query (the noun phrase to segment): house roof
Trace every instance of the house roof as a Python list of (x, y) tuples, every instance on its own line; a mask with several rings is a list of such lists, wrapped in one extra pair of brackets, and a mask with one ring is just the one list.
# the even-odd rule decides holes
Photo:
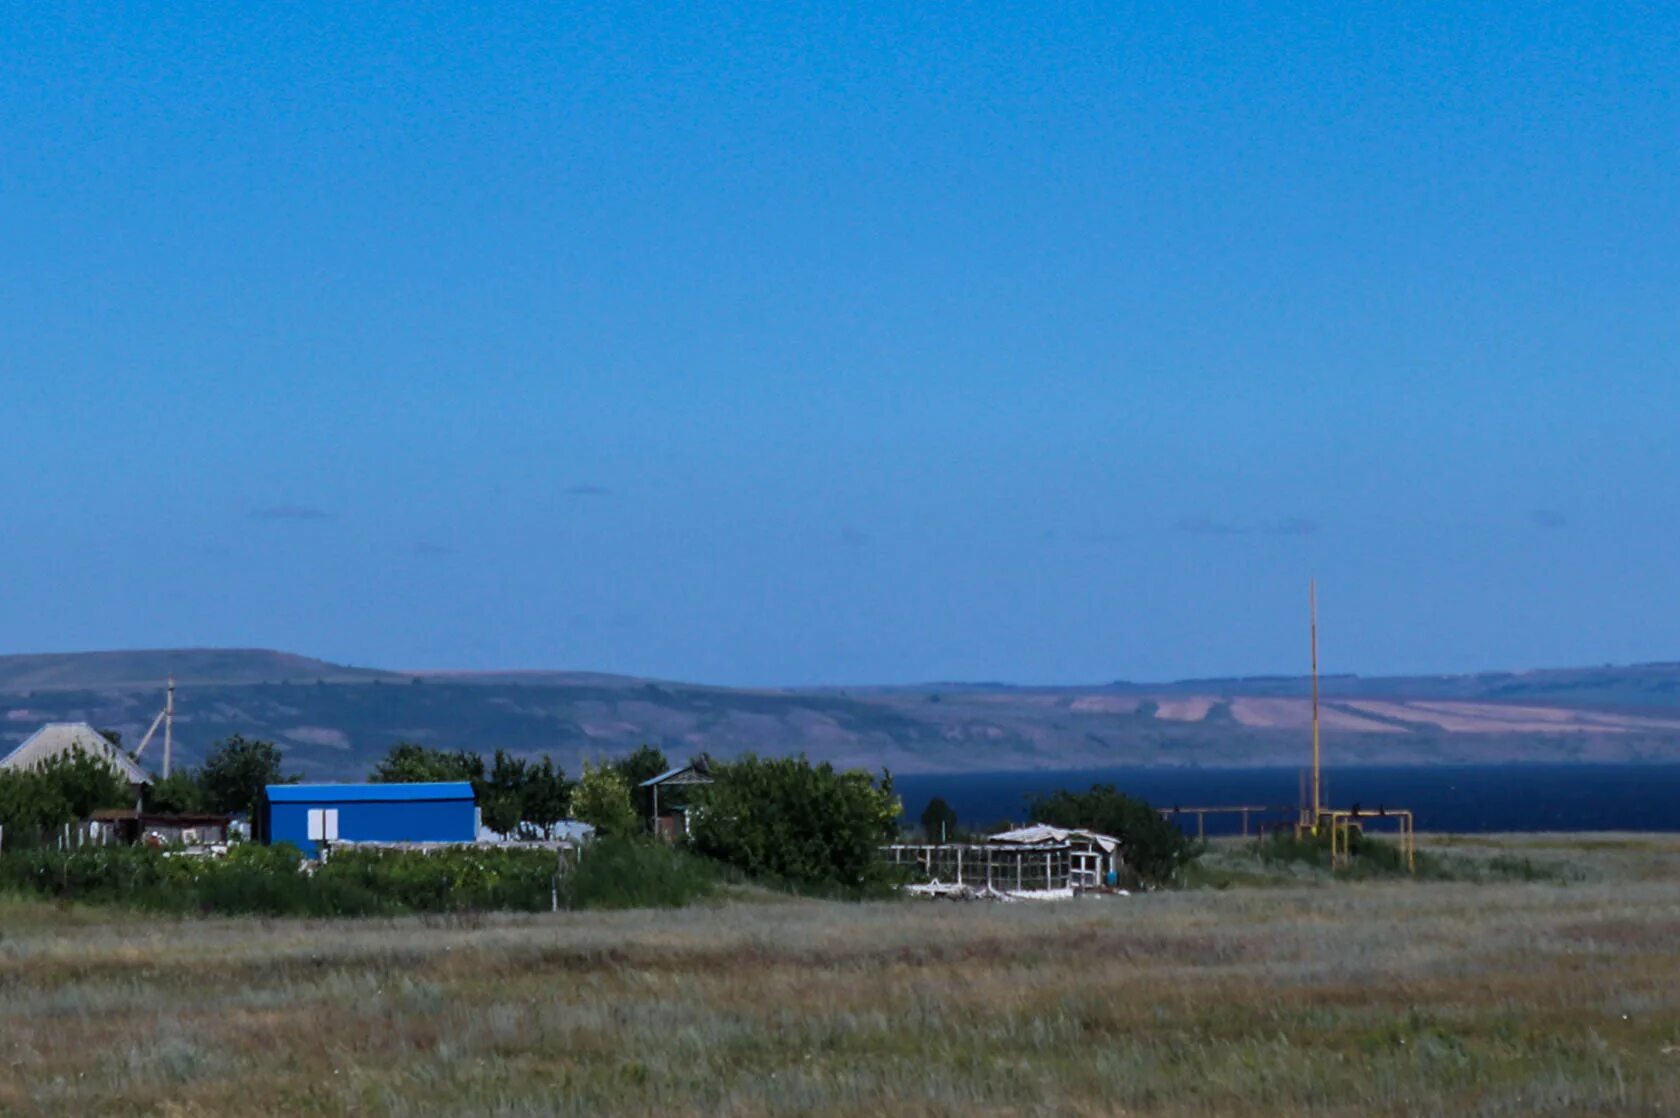
[(275, 803), (406, 802), (474, 800), (474, 791), (470, 782), (460, 782), (297, 784), (266, 785), (265, 793), (269, 801)]
[(702, 758), (688, 764), (673, 768), (657, 776), (641, 782), (640, 787), (651, 787), (665, 785), (696, 785), (713, 783), (713, 778), (709, 771), (709, 764)]
[(70, 755), (79, 750), (103, 761), (120, 776), (132, 784), (152, 783), (153, 779), (141, 766), (87, 723), (49, 723), (0, 760), (0, 769), (24, 770), (37, 768), (57, 758)]

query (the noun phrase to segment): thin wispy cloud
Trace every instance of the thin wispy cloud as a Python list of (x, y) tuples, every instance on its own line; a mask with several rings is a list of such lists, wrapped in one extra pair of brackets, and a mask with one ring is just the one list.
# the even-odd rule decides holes
[(1532, 526), (1544, 529), (1558, 529), (1568, 526), (1569, 520), (1566, 515), (1556, 510), (1544, 508), (1530, 509), (1527, 516), (1529, 522)]
[(316, 507), (303, 505), (282, 504), (253, 509), (249, 515), (251, 519), (270, 521), (321, 521), (334, 519), (334, 514)]
[(612, 491), (607, 487), (596, 484), (577, 484), (566, 487), (562, 492), (565, 496), (588, 497), (610, 496)]
[(1188, 534), (1210, 536), (1261, 536), (1282, 537), (1311, 535), (1319, 531), (1320, 525), (1315, 521), (1302, 517), (1290, 517), (1273, 520), (1245, 521), (1223, 520), (1201, 516), (1183, 517), (1174, 524), (1175, 529)]

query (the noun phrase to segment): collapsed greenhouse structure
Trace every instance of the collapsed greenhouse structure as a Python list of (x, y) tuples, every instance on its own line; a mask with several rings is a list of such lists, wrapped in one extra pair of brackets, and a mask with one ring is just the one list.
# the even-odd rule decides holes
[(882, 849), (883, 857), (893, 865), (909, 868), (917, 880), (906, 889), (913, 894), (936, 896), (967, 896), (1018, 899), (1071, 896), (1083, 891), (1117, 886), (1126, 872), (1118, 838), (1094, 832), (1036, 825), (987, 836), (984, 841), (971, 843), (897, 844)]

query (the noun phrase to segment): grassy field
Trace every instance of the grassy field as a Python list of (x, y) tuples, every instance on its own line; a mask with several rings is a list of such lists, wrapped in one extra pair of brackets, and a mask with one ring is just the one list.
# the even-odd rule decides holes
[(1528, 880), (1326, 883), (1321, 874), (1245, 865), (1241, 851), (1218, 851), (1224, 887), (1046, 905), (919, 903), (852, 905), (749, 896), (680, 911), (351, 921), (181, 920), (0, 900), (0, 1114), (837, 1114), (1487, 1115), (1680, 1113), (1680, 837), (1543, 836), (1430, 842), (1432, 852), (1478, 864), (1517, 857), (1543, 869)]

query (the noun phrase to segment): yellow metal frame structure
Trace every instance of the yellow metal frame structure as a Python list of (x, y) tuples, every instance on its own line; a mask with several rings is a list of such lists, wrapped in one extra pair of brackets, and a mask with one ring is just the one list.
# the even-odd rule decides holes
[(1334, 809), (1325, 809), (1320, 814), (1318, 832), (1328, 827), (1331, 840), (1333, 869), (1342, 869), (1351, 864), (1351, 838), (1355, 830), (1363, 832), (1368, 822), (1391, 820), (1398, 824), (1399, 843), (1409, 874), (1416, 875), (1415, 816), (1409, 809), (1384, 809), (1376, 813)]
[(1205, 817), (1210, 814), (1240, 814), (1242, 818), (1242, 838), (1250, 835), (1249, 821), (1252, 816), (1283, 816), (1285, 821), (1293, 809), (1286, 807), (1250, 805), (1208, 806), (1161, 808), (1157, 810), (1164, 819), (1182, 815), (1194, 815), (1197, 819), (1197, 840), (1205, 839)]

